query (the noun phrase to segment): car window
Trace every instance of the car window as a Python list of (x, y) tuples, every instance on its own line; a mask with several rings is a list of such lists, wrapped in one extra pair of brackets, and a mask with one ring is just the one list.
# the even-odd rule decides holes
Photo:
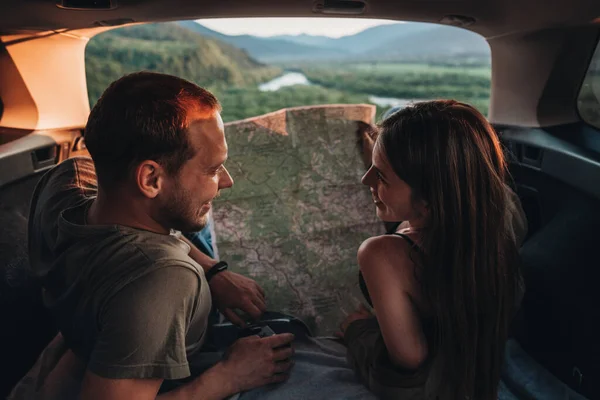
[(578, 98), (578, 108), (581, 118), (586, 122), (600, 129), (600, 43), (599, 43), (592, 58), (591, 62), (583, 82)]
[[(86, 70), (89, 98), (92, 106), (109, 83), (126, 73), (143, 70), (173, 74), (190, 80), (214, 92), (222, 102), (224, 122), (240, 120), (288, 107), (321, 104), (375, 104), (378, 118), (393, 106), (402, 106), (412, 101), (439, 98), (452, 98), (471, 103), (487, 115), (489, 103), (491, 68), (491, 54), (487, 42), (478, 34), (455, 27), (421, 23), (403, 23), (388, 21), (367, 21), (371, 26), (361, 30), (356, 19), (264, 18), (245, 18), (171, 22), (119, 28), (94, 36), (86, 47)], [(342, 26), (346, 23), (346, 30), (337, 30), (333, 38), (310, 29), (314, 26)], [(268, 27), (294, 24), (301, 27), (293, 34), (283, 34)]]
[[(187, 21), (125, 27), (100, 34), (90, 41), (86, 50), (86, 70), (90, 102), (92, 106), (110, 82), (129, 72), (147, 70), (177, 75), (207, 88), (217, 95), (222, 105), (229, 151), (227, 167), (236, 183), (213, 202), (214, 236), (219, 254), (233, 269), (255, 278), (266, 291), (270, 309), (299, 316), (318, 334), (332, 334), (344, 314), (352, 310), (363, 299), (358, 286), (356, 252), (362, 241), (372, 236), (384, 233), (384, 225), (378, 220), (370, 190), (360, 182), (367, 162), (357, 144), (357, 128), (380, 119), (391, 107), (404, 106), (414, 101), (438, 98), (452, 98), (470, 103), (487, 115), (491, 73), (489, 45), (480, 35), (458, 28), (429, 24), (376, 21), (357, 30), (362, 21), (348, 19), (346, 28), (339, 30), (340, 20), (302, 20), (295, 32), (289, 30), (273, 31), (273, 27), (293, 28), (294, 20), (242, 20)], [(323, 33), (314, 29), (319, 25), (324, 26)]]

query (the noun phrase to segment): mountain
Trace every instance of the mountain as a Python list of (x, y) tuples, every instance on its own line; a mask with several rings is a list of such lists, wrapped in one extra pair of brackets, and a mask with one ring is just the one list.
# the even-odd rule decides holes
[(436, 25), (420, 23), (398, 23), (372, 27), (353, 35), (339, 38), (335, 42), (336, 47), (346, 49), (354, 54), (362, 54), (380, 46), (388, 41), (397, 43), (410, 35), (421, 34), (435, 29)]
[(243, 35), (231, 36), (220, 33), (205, 27), (193, 21), (180, 21), (178, 25), (205, 36), (217, 39), (230, 44), (238, 48), (246, 50), (252, 57), (263, 62), (270, 62), (293, 61), (310, 59), (313, 60), (321, 60), (341, 58), (347, 55), (345, 51), (338, 49), (327, 48), (303, 44), (276, 38), (263, 38), (250, 35)]
[(323, 36), (315, 36), (303, 34), (299, 35), (281, 35), (269, 37), (268, 39), (275, 40), (283, 40), (300, 44), (324, 48), (335, 48), (343, 51), (349, 54), (360, 54), (373, 49), (390, 39), (397, 40), (413, 34), (430, 31), (436, 28), (438, 25), (419, 23), (397, 23), (372, 27), (353, 35), (346, 36), (339, 38), (334, 38)]
[(319, 36), (304, 34), (298, 35), (281, 35), (268, 37), (268, 39), (273, 40), (282, 40), (299, 44), (304, 45), (316, 47), (334, 48), (336, 45), (335, 43), (337, 39), (325, 36)]
[(201, 35), (218, 39), (226, 42), (230, 41), (233, 36), (230, 36), (210, 29), (194, 21), (188, 20), (184, 20), (186, 21), (181, 21), (177, 22), (178, 26), (185, 28)]
[(222, 85), (235, 86), (253, 85), (273, 78), (280, 74), (281, 70), (275, 67), (265, 65), (250, 57), (248, 53), (222, 41), (205, 37), (173, 23), (162, 23), (128, 27), (112, 30), (95, 36), (86, 47), (86, 71), (90, 101), (94, 103), (109, 83), (123, 75), (134, 71), (147, 70), (172, 74), (210, 88), (215, 87), (215, 81)]
[(430, 29), (405, 35), (401, 38), (395, 37), (392, 39), (388, 39), (377, 46), (367, 51), (364, 55), (381, 60), (394, 60), (424, 58), (450, 58), (458, 56), (490, 57), (490, 50), (488, 44), (484, 38), (469, 31), (459, 28), (444, 26), (434, 26)]
[(421, 23), (398, 23), (376, 26), (353, 35), (345, 36), (337, 39), (324, 36), (303, 35), (282, 35), (265, 38), (249, 35), (229, 36), (207, 28), (193, 21), (185, 21), (178, 24), (203, 35), (212, 37), (246, 50), (253, 57), (264, 62), (324, 61), (333, 60), (363, 61), (376, 59), (392, 61), (422, 59), (435, 59), (460, 56), (464, 55), (489, 58), (489, 48), (485, 39), (469, 31), (455, 27)]
[(489, 48), (484, 38), (466, 30), (454, 27), (420, 23), (397, 23), (372, 27), (356, 34), (335, 39), (322, 36), (299, 35), (295, 36), (276, 36), (272, 39), (281, 39), (300, 42), (314, 46), (339, 49), (353, 55), (353, 58), (372, 58), (392, 60), (404, 59), (444, 57), (462, 55), (489, 56)]

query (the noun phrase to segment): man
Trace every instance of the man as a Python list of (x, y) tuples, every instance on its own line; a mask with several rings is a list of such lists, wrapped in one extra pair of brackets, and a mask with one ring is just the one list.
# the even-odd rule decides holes
[[(80, 394), (82, 399), (154, 399), (164, 380), (179, 380), (190, 376), (190, 364), (205, 340), (212, 301), (233, 323), (244, 324), (234, 309), (239, 309), (257, 318), (265, 309), (264, 292), (254, 281), (224, 269), (225, 265), (207, 257), (177, 232), (197, 232), (205, 226), (211, 203), (221, 189), (232, 187), (233, 181), (224, 165), (228, 153), (218, 101), (211, 93), (189, 82), (172, 76), (143, 72), (128, 75), (111, 84), (90, 113), (85, 132), (86, 144), (93, 160), (79, 158), (65, 161), (44, 176), (35, 191), (31, 210), (29, 236), (30, 256), (33, 272), (43, 281), (45, 302), (53, 312), (62, 335), (70, 351), (65, 355), (85, 365)], [(235, 342), (224, 359), (197, 377), (169, 392), (160, 394), (159, 398), (220, 399), (235, 393), (286, 379), (291, 363), (293, 334), (283, 334), (265, 338), (249, 337)]]

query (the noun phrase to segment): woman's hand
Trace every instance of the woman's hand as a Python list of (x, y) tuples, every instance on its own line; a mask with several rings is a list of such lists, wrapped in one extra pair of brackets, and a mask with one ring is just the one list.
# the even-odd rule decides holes
[(368, 319), (372, 317), (373, 313), (369, 310), (362, 304), (361, 304), (356, 311), (348, 315), (340, 325), (340, 331), (335, 334), (337, 337), (342, 338), (344, 337), (346, 330), (351, 323), (357, 320)]
[(366, 123), (361, 121), (357, 121), (357, 132), (356, 130), (357, 139), (364, 165), (366, 169), (370, 168), (372, 161), (372, 153), (375, 142), (378, 134), (376, 126), (372, 125)]

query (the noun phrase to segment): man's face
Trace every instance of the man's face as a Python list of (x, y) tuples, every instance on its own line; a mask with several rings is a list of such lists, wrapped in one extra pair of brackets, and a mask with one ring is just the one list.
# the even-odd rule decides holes
[(224, 166), (227, 155), (227, 144), (225, 139), (223, 122), (220, 115), (217, 111), (194, 111), (188, 115), (189, 127), (187, 132), (189, 145), (193, 148), (195, 154), (190, 160), (186, 161), (178, 173), (166, 182), (159, 212), (166, 227), (184, 232), (192, 232), (200, 230), (206, 225), (208, 213), (212, 205), (212, 201), (219, 193), (220, 189), (228, 188), (233, 185), (233, 180)]

